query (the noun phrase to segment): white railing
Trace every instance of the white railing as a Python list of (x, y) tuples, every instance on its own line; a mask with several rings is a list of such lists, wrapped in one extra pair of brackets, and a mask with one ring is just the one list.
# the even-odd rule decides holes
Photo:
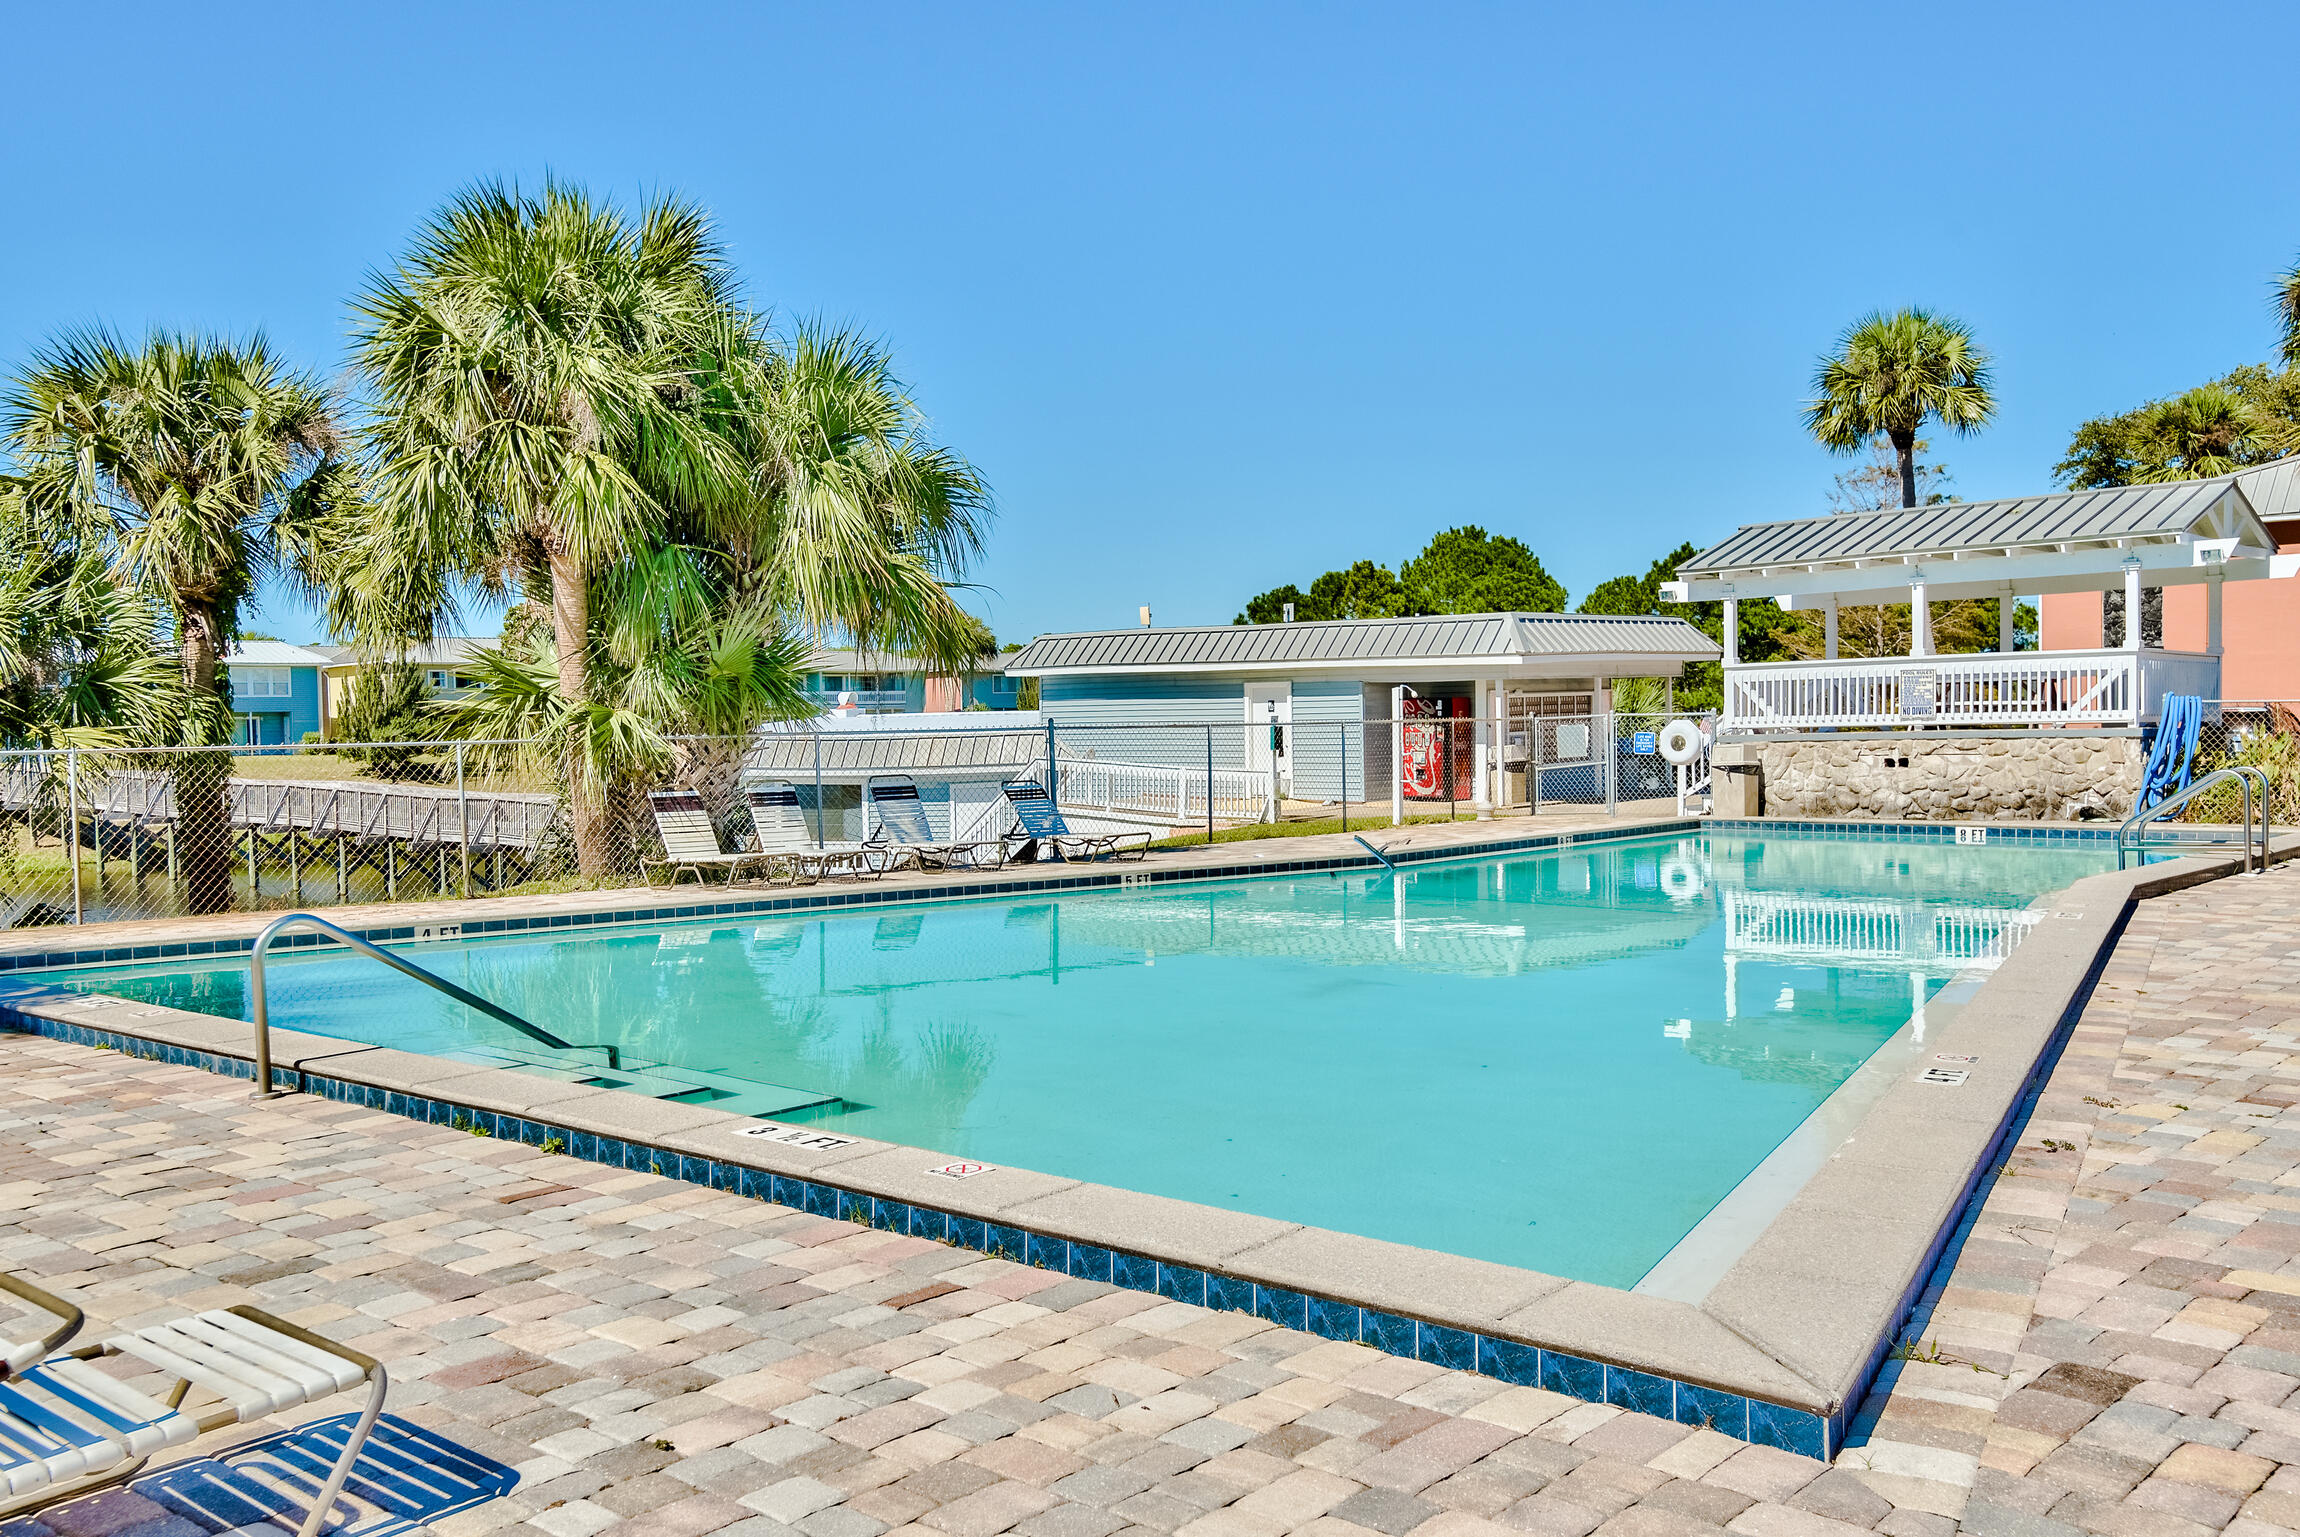
[[(1201, 822), (1209, 815), (1207, 802), (1209, 775), (1207, 769), (1063, 758), (1056, 798), (1064, 810), (1095, 810), (1171, 820), (1175, 826)], [(1265, 807), (1269, 781), (1267, 771), (1215, 768), (1211, 773), (1212, 816), (1221, 820), (1260, 820)]]
[(2011, 954), (2042, 916), (2037, 910), (1930, 904), (1879, 899), (1809, 897), (1784, 893), (1752, 892), (1728, 887), (1724, 892), (1728, 955), (1804, 964), (1882, 964), (1954, 971), (1970, 967), (1994, 968)]
[(806, 697), (827, 710), (837, 706), (850, 694), (852, 703), (861, 710), (904, 710), (910, 697), (905, 689), (878, 689), (874, 690), (806, 690)]
[(1922, 726), (2134, 725), (2155, 718), (2168, 692), (2211, 697), (2218, 693), (2219, 657), (2148, 649), (1972, 654), (1734, 665), (1726, 668), (1724, 727), (1731, 732)]

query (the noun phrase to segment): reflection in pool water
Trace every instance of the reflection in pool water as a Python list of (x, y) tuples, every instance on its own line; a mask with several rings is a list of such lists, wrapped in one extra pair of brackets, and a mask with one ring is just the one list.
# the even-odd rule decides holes
[[(1991, 964), (2019, 939), (2030, 900), (2110, 864), (2097, 852), (1716, 835), (1669, 838), (1373, 874), (1354, 872), (871, 911), (723, 926), (418, 948), (424, 963), (571, 1039), (615, 1041), (629, 1055), (837, 1096), (812, 1118), (844, 1131), (1619, 1285), (1631, 1285), (1961, 967)], [(522, 1045), (507, 1029), (363, 960), (295, 954), (272, 962), (275, 1024), (419, 1051)], [(243, 967), (103, 973), (102, 989), (244, 1018)]]

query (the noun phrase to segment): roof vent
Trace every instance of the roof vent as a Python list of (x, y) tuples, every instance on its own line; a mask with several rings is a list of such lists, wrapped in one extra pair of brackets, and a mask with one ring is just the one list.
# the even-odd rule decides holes
[(1152, 611), (1149, 605), (1142, 605), (1139, 609), (1140, 625), (1145, 628), (1152, 627)]
[(1296, 605), (1290, 601), (1282, 605), (1283, 622), (1289, 624), (1295, 622), (1296, 614)]

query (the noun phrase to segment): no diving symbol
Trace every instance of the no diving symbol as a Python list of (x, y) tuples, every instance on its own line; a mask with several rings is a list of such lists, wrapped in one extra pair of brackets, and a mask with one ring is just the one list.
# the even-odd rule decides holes
[(929, 1175), (954, 1179), (967, 1179), (991, 1170), (995, 1166), (972, 1162), (954, 1162), (924, 1170)]

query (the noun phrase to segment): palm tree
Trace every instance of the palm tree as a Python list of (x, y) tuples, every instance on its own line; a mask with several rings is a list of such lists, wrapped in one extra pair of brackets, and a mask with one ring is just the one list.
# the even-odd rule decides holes
[[(592, 588), (598, 573), (663, 520), (666, 503), (722, 511), (744, 499), (748, 468), (702, 409), (712, 346), (728, 339), (734, 287), (724, 254), (700, 209), (672, 199), (654, 200), (633, 216), (554, 180), (533, 197), (498, 182), (467, 189), (427, 221), (396, 272), (373, 276), (356, 302), (355, 359), (375, 394), (370, 440), (379, 538), (364, 586), (350, 598), (361, 631), (424, 629), (443, 608), (446, 582), (460, 576), (501, 588), (516, 574), (549, 600), (558, 692), (570, 710), (592, 702)], [(582, 760), (572, 756), (567, 765), (578, 865), (590, 877), (607, 874), (610, 854), (597, 791)]]
[(166, 615), (148, 594), (116, 582), (100, 558), (79, 548), (71, 530), (35, 516), (20, 479), (0, 476), (0, 741), (11, 747), (72, 748), (133, 748), (171, 744), (181, 732), (183, 694), (179, 667), (156, 646)]
[(1879, 434), (1891, 441), (1897, 457), (1903, 507), (1918, 506), (1915, 456), (1918, 434), (1928, 420), (1936, 420), (1963, 435), (1978, 430), (1994, 413), (1989, 354), (1974, 341), (1966, 325), (1914, 306), (1891, 313), (1873, 312), (1852, 325), (1817, 367), (1804, 421), (1810, 431), (1831, 450), (1850, 455)]
[[(637, 722), (662, 736), (684, 706), (630, 707), (651, 648), (679, 657), (702, 635), (745, 635), (788, 678), (721, 691), (740, 707), (710, 712), (727, 732), (801, 709), (792, 625), (958, 663), (969, 653), (966, 617), (946, 589), (980, 546), (988, 495), (970, 465), (930, 440), (882, 350), (846, 332), (806, 329), (784, 344), (738, 302), (724, 254), (699, 209), (665, 199), (631, 216), (553, 182), (534, 198), (494, 183), (467, 191), (430, 220), (396, 274), (373, 279), (357, 303), (356, 355), (378, 407), (369, 446), (376, 513), (340, 614), (369, 639), (419, 635), (443, 618), (456, 577), (548, 602), (550, 641), (514, 657), (528, 670), (545, 653), (580, 873), (597, 879), (614, 871), (616, 833), (607, 803), (617, 774), (650, 758)], [(512, 709), (522, 692), (505, 672), (502, 705)]]
[(981, 549), (991, 512), (988, 488), (971, 463), (930, 438), (886, 351), (851, 331), (803, 325), (789, 341), (758, 352), (751, 408), (742, 414), (746, 454), (757, 468), (757, 496), (725, 532), (741, 588), (816, 633), (841, 633), (861, 648), (907, 651), (953, 671), (977, 657), (982, 627), (949, 593)]
[(2135, 483), (2162, 482), (2215, 477), (2231, 473), (2255, 458), (2249, 451), (2264, 424), (2260, 413), (2238, 392), (2216, 383), (2195, 387), (2179, 396), (2153, 403), (2140, 413), (2139, 435), (2146, 446), (2144, 464), (2134, 476)]
[[(244, 341), (159, 331), (132, 345), (104, 329), (70, 332), (40, 351), (0, 400), (0, 432), (19, 463), (27, 507), (102, 560), (112, 579), (158, 602), (173, 633), (184, 695), (181, 735), (185, 746), (223, 746), (232, 735), (228, 686), (218, 674), (219, 657), (236, 635), (243, 607), (262, 579), (279, 575), (312, 587), (324, 580), (331, 536), (356, 490), (329, 390), (279, 360), (260, 335)], [(232, 899), (224, 755), (196, 754), (178, 760), (178, 811), (187, 901), (196, 913), (228, 909)]]
[(2275, 307), (2281, 332), (2280, 357), (2286, 367), (2300, 367), (2300, 262), (2296, 264), (2276, 279)]

